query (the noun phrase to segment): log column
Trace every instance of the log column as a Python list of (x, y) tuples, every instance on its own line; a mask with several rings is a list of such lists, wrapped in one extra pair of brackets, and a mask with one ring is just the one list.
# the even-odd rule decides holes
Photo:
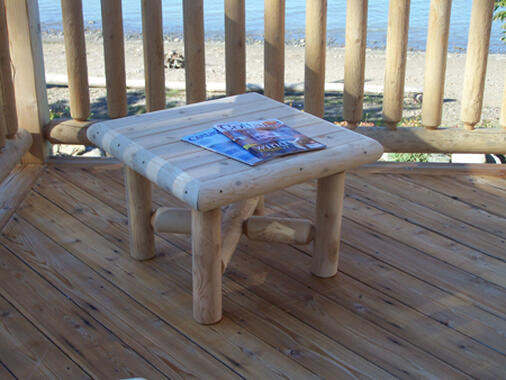
[(472, 8), (467, 50), (466, 59), (466, 65), (464, 77), (464, 85), (462, 97), (461, 112), (461, 118), (467, 130), (472, 130), (476, 124), (480, 121), (482, 108), (488, 55), (493, 11), (494, 7), (494, 0), (474, 0)]
[(154, 233), (151, 223), (152, 210), (151, 187), (150, 181), (126, 166), (125, 170), (126, 190), (128, 210), (128, 216), (130, 243), (130, 256), (136, 260), (144, 260), (152, 258), (155, 254)]
[(264, 21), (265, 29), (264, 33), (265, 37), (264, 46), (264, 95), (281, 102), (285, 101), (284, 100), (285, 54), (285, 0), (265, 0)]
[(345, 173), (344, 172), (319, 179), (317, 183), (316, 214), (316, 218), (314, 242), (314, 249), (312, 263), (312, 273), (319, 277), (326, 278), (334, 276), (337, 272), (338, 268), (339, 250), (341, 225), (344, 193)]
[(222, 317), (222, 273), (221, 250), (221, 209), (215, 209), (207, 212), (201, 212), (196, 210), (192, 210), (192, 267), (193, 289), (193, 315), (195, 320), (202, 324), (212, 324), (220, 321)]
[(246, 92), (246, 60), (245, 37), (245, 0), (225, 0), (225, 49), (226, 71), (226, 92), (227, 96), (240, 94)]

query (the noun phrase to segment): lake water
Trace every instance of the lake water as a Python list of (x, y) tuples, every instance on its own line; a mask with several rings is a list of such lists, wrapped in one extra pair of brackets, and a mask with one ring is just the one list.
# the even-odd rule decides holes
[[(472, 0), (453, 0), (449, 42), (450, 51), (466, 50), (467, 38)], [(370, 0), (369, 4), (368, 19), (368, 46), (372, 48), (383, 48), (385, 44), (388, 15), (388, 0)], [(429, 0), (411, 0), (410, 26), (408, 44), (410, 49), (424, 50), (429, 10)], [(328, 43), (335, 45), (344, 45), (346, 0), (328, 0)], [(305, 18), (305, 6), (306, 0), (286, 0), (286, 31), (288, 40), (297, 40), (304, 38)], [(207, 38), (223, 38), (224, 22), (224, 0), (205, 0), (205, 29)], [(181, 35), (183, 30), (182, 21), (182, 0), (163, 0), (163, 16), (165, 33), (172, 35)], [(261, 39), (263, 31), (263, 8), (264, 0), (246, 0), (246, 21), (247, 33), (250, 38)], [(43, 31), (61, 30), (61, 13), (60, 0), (39, 0), (40, 15)], [(140, 0), (123, 0), (124, 25), (126, 33), (137, 33), (141, 32)], [(83, 8), (86, 27), (92, 29), (101, 27), (100, 0), (83, 0)], [(501, 32), (501, 24), (494, 20), (492, 28), (491, 51), (495, 53), (506, 53), (506, 44), (500, 40)]]

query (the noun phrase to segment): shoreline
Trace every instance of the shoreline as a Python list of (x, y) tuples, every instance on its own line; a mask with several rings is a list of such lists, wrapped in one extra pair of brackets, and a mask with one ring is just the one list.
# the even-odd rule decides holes
[[(504, 84), (504, 67), (506, 67), (506, 54), (489, 54), (482, 119), (493, 126), (498, 124)], [(448, 53), (443, 118), (443, 125), (454, 125), (459, 123), (460, 103), (465, 65), (465, 53)], [(43, 44), (46, 74), (63, 75), (67, 74), (62, 33), (43, 33)], [(304, 57), (305, 51), (303, 40), (285, 44), (285, 84), (304, 84)], [(225, 60), (224, 51), (225, 45), (223, 40), (206, 40), (206, 79), (208, 83), (225, 83)], [(144, 80), (142, 41), (139, 34), (125, 36), (125, 47), (127, 80)], [(385, 50), (367, 48), (366, 54), (365, 87), (378, 90), (369, 92), (377, 94), (383, 86), (385, 62)], [(104, 78), (104, 67), (102, 37), (99, 31), (86, 31), (86, 40), (89, 76)], [(246, 44), (247, 70), (247, 83), (263, 85), (263, 42), (248, 40)], [(425, 59), (425, 52), (417, 50), (408, 50), (406, 80), (405, 87), (412, 92), (423, 92), (423, 74)], [(327, 46), (326, 82), (338, 88), (342, 85), (344, 72), (344, 48), (337, 46)], [(173, 50), (179, 53), (184, 53), (183, 41), (180, 37), (166, 35), (164, 39), (164, 48), (166, 53)], [(52, 88), (48, 93), (50, 97), (50, 104), (63, 104), (66, 100), (64, 88)], [(184, 69), (166, 69), (166, 82), (185, 82)], [(89, 89), (92, 100), (105, 97), (105, 89)], [(416, 106), (412, 110), (406, 109), (404, 113), (406, 117), (413, 117), (420, 113)]]

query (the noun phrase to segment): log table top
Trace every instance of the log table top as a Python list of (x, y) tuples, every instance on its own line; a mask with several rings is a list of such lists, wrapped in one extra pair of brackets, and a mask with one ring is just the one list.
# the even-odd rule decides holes
[[(89, 140), (122, 161), (126, 165), (197, 210), (205, 211), (243, 199), (275, 191), (302, 182), (327, 176), (365, 164), (376, 161), (382, 153), (382, 146), (376, 141), (256, 93), (249, 93), (160, 111), (92, 124), (87, 132)], [(327, 145), (326, 149), (277, 158), (253, 167), (180, 140), (184, 136), (207, 129), (218, 123), (237, 121), (252, 121), (273, 118), (279, 119), (300, 132)]]

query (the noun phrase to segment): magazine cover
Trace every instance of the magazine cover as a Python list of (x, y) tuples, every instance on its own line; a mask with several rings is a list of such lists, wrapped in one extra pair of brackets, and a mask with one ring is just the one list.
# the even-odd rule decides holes
[(227, 157), (232, 158), (249, 165), (255, 165), (265, 160), (263, 160), (255, 156), (232, 141), (227, 137), (214, 128), (210, 128), (191, 135), (186, 136), (181, 139), (182, 140), (204, 148), (223, 155)]
[(276, 119), (269, 119), (269, 120), (246, 122), (235, 122), (215, 125), (215, 128), (247, 151), (251, 152), (255, 156), (264, 160), (278, 156), (322, 149), (326, 146), (302, 134), (296, 130), (288, 126), (281, 121)]

